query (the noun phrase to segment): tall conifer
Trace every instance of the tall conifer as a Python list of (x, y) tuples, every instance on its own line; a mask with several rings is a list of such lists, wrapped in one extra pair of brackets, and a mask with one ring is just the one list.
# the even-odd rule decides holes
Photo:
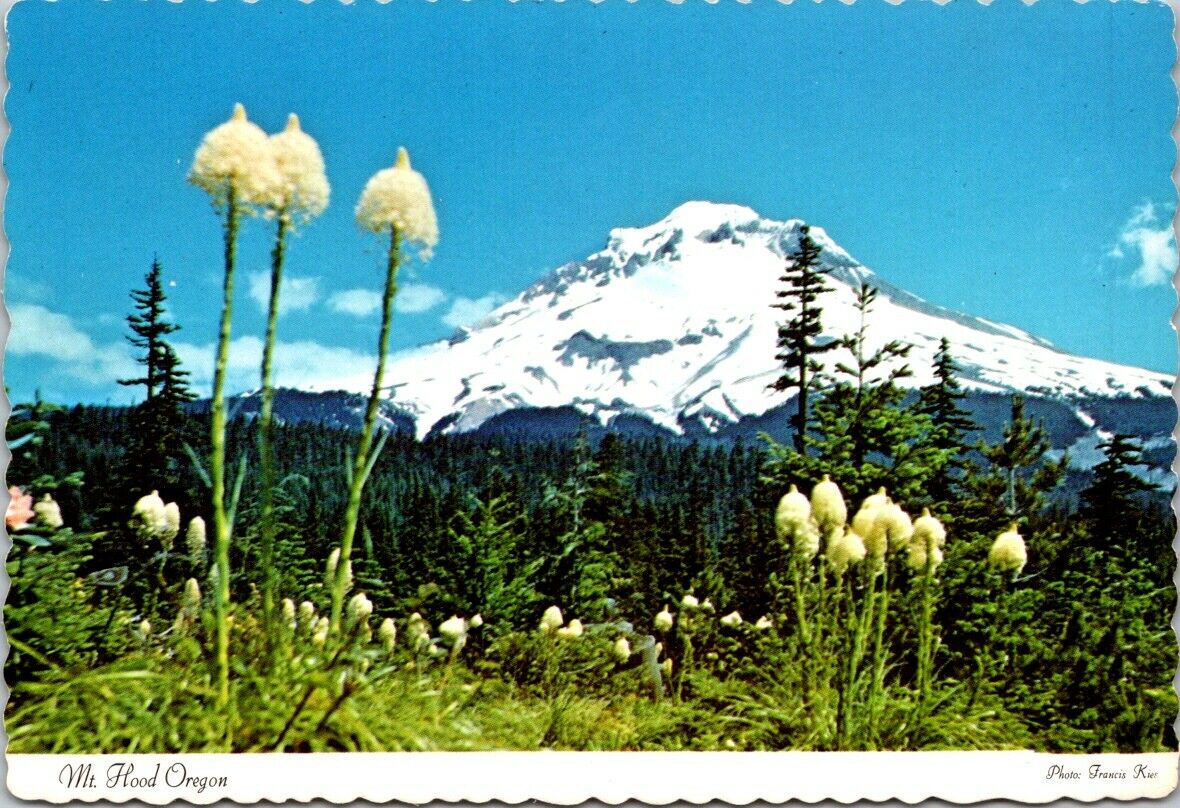
[(128, 341), (141, 352), (136, 359), (145, 368), (142, 376), (118, 381), (123, 386), (143, 386), (145, 397), (134, 413), (135, 437), (129, 455), (134, 476), (130, 483), (133, 494), (153, 489), (166, 491), (177, 484), (176, 466), (182, 454), (180, 448), (184, 438), (186, 418), (181, 405), (196, 398), (187, 382), (189, 373), (181, 369), (179, 357), (166, 338), (181, 328), (166, 318), (166, 295), (163, 288), (161, 263), (156, 258), (145, 278), (145, 287), (131, 292), (135, 311), (126, 318), (131, 330)]
[(836, 347), (836, 342), (821, 343), (817, 340), (822, 333), (820, 295), (830, 290), (824, 279), (832, 270), (820, 264), (822, 248), (810, 237), (808, 225), (801, 225), (798, 247), (786, 256), (787, 265), (780, 280), (784, 286), (775, 293), (780, 302), (771, 305), (788, 313), (789, 319), (779, 325), (776, 358), (783, 366), (783, 374), (770, 386), (777, 391), (797, 390), (796, 413), (792, 420), (795, 429), (794, 442), (796, 452), (805, 453), (808, 422), (808, 396), (821, 365), (813, 357)]

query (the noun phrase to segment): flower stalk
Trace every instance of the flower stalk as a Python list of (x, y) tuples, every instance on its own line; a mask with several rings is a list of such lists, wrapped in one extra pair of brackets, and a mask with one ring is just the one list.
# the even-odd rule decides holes
[(216, 655), (218, 668), (217, 697), (219, 706), (227, 705), (229, 697), (229, 634), (228, 615), (230, 599), (229, 550), (231, 532), (226, 503), (226, 413), (225, 390), (232, 319), (236, 242), (240, 221), (240, 210), (234, 185), (230, 183), (227, 193), (224, 226), (224, 254), (225, 268), (223, 288), (223, 301), (214, 371), (211, 411), (210, 472), (214, 537), (214, 562), (217, 574), (214, 598), (216, 621)]
[(343, 524), (335, 582), (333, 586), (330, 623), (332, 633), (338, 633), (353, 543), (359, 518), (363, 488), (384, 441), (378, 442), (374, 449), (374, 435), (385, 371), (402, 241), (419, 243), (421, 257), (425, 260), (438, 239), (437, 221), (428, 186), (423, 176), (411, 168), (408, 153), (401, 147), (394, 166), (377, 172), (367, 183), (356, 208), (357, 221), (363, 227), (375, 233), (388, 234), (389, 242), (376, 370), (356, 453), (350, 469), (349, 492)]
[(342, 605), (347, 586), (347, 573), (360, 512), (363, 489), (371, 466), (369, 462), (381, 394), (383, 388), (394, 301), (397, 291), (397, 277), (400, 260), (400, 235), (396, 224), (389, 226), (389, 242), (386, 277), (382, 308), (382, 319), (378, 343), (377, 366), (367, 405), (361, 434), (351, 470), (349, 491), (340, 544), (340, 557), (333, 586), (330, 622), (333, 632), (339, 632)]
[(228, 624), (230, 596), (229, 552), (233, 519), (226, 502), (226, 413), (225, 390), (231, 333), (237, 236), (242, 215), (272, 198), (281, 180), (267, 137), (258, 127), (248, 121), (243, 107), (238, 103), (230, 120), (207, 133), (195, 154), (188, 180), (208, 193), (216, 209), (223, 212), (224, 258), (223, 306), (220, 320), (212, 390), (210, 436), (210, 481), (214, 538), (214, 569), (217, 575), (214, 596), (216, 621), (217, 703), (225, 707), (229, 698)]
[(283, 213), (277, 217), (276, 239), (272, 251), (272, 268), (267, 323), (261, 369), (261, 398), (259, 420), (260, 513), (260, 562), (263, 578), (261, 592), (264, 625), (271, 626), (273, 618), (276, 580), (274, 566), (274, 547), (277, 535), (277, 526), (274, 514), (275, 490), (277, 479), (273, 427), (273, 410), (275, 393), (273, 360), (279, 310), (280, 291), (288, 230), (288, 217)]

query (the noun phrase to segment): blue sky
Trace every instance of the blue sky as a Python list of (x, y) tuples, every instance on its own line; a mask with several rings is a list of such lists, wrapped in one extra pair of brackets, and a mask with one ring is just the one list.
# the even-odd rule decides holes
[[(382, 282), (382, 241), (357, 229), (352, 212), (365, 180), (406, 146), (433, 187), (442, 237), (431, 263), (411, 265), (394, 332), (397, 349), (447, 335), (554, 267), (602, 248), (610, 227), (649, 224), (690, 198), (746, 204), (769, 218), (811, 220), (886, 279), (938, 303), (1023, 327), (1070, 351), (1171, 372), (1177, 367), (1171, 316), (1173, 115), (1171, 11), (1162, 4), (1039, 2), (951, 3), (771, 3), (529, 3), (396, 0), (392, 5), (282, 2), (99, 2), (26, 0), (10, 13), (6, 229), (13, 247), (4, 290), (17, 327), (5, 359), (5, 381), (18, 401), (34, 392), (62, 402), (126, 402), (132, 393), (113, 381), (134, 371), (123, 318), (155, 254), (162, 260), (183, 357), (199, 383), (206, 381), (220, 302), (221, 228), (204, 194), (184, 181), (202, 133), (227, 118), (237, 100), (266, 131), (278, 131), (293, 110), (323, 148), (333, 192), (330, 208), (290, 244), (279, 380), (291, 384), (340, 375), (341, 366), (368, 363), (378, 323), (370, 301)], [(250, 387), (263, 323), (251, 278), (267, 270), (271, 226), (251, 221), (241, 240), (234, 382)]]

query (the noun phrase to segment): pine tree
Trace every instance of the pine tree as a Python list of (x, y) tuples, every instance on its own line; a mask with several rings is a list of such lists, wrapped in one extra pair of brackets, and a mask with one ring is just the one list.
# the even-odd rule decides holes
[(954, 483), (967, 471), (968, 463), (963, 456), (967, 450), (966, 436), (979, 428), (960, 404), (966, 396), (957, 378), (958, 367), (951, 352), (949, 339), (943, 337), (933, 358), (935, 382), (919, 390), (918, 410), (930, 417), (933, 429), (928, 438), (928, 445), (946, 456), (946, 462), (935, 468), (926, 488), (933, 502), (944, 503), (952, 500)]
[(1068, 462), (1066, 456), (1054, 461), (1045, 454), (1051, 446), (1041, 425), (1025, 415), (1024, 396), (1015, 393), (1012, 398), (1010, 422), (1003, 429), (1002, 440), (995, 444), (982, 443), (977, 447), (990, 466), (985, 472), (971, 476), (966, 481), (970, 495), (963, 504), (964, 515), (979, 532), (989, 533), (1010, 522), (1038, 515), (1045, 505), (1045, 495), (1060, 483)]
[(816, 301), (821, 294), (830, 290), (823, 279), (832, 271), (819, 263), (822, 248), (810, 237), (808, 225), (801, 225), (797, 248), (786, 256), (787, 265), (780, 279), (784, 287), (775, 293), (780, 302), (771, 305), (787, 313), (790, 319), (778, 326), (777, 353), (775, 358), (782, 364), (783, 374), (770, 386), (777, 391), (797, 390), (796, 413), (791, 421), (795, 428), (794, 447), (800, 453), (806, 453), (806, 436), (809, 423), (808, 396), (822, 365), (813, 357), (837, 347), (837, 342), (820, 343), (818, 339), (822, 332), (821, 316), (822, 308)]
[(167, 337), (180, 329), (166, 318), (166, 297), (161, 279), (162, 267), (156, 258), (145, 278), (145, 288), (131, 291), (135, 311), (126, 318), (132, 332), (128, 341), (142, 352), (136, 359), (144, 368), (144, 375), (136, 378), (118, 380), (122, 386), (143, 386), (145, 397), (134, 413), (135, 433), (129, 453), (131, 478), (129, 484), (133, 493), (156, 489), (166, 492), (175, 487), (178, 481), (176, 468), (182, 456), (181, 447), (186, 429), (186, 417), (182, 409), (183, 404), (196, 398), (188, 384), (188, 372), (181, 369), (179, 358)]
[(1104, 548), (1132, 548), (1141, 532), (1141, 524), (1145, 519), (1143, 495), (1159, 488), (1155, 484), (1143, 479), (1134, 473), (1130, 468), (1142, 463), (1141, 448), (1130, 435), (1116, 434), (1099, 444), (1098, 448), (1104, 453), (1105, 459), (1093, 468), (1093, 482), (1081, 493), (1080, 515), (1088, 525), (1091, 535)]
[(912, 347), (895, 339), (870, 352), (868, 345), (868, 318), (878, 290), (862, 284), (856, 298), (861, 320), (858, 330), (834, 343), (851, 354), (851, 362), (837, 362), (834, 369), (843, 376), (817, 399), (814, 411), (815, 431), (806, 437), (806, 445), (815, 451), (810, 454), (786, 451), (781, 447), (771, 446), (772, 455), (765, 472), (774, 486), (785, 492), (791, 483), (809, 487), (829, 473), (853, 502), (885, 486), (897, 502), (911, 503), (924, 498), (926, 480), (944, 458), (925, 440), (932, 430), (929, 416), (904, 405), (906, 393), (896, 382), (912, 374), (904, 360)]

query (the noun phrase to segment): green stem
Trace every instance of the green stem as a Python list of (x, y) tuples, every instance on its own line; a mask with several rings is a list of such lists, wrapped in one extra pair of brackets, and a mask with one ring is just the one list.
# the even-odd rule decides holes
[(802, 568), (806, 561), (797, 556), (792, 556), (792, 565), (796, 618), (795, 622), (804, 653), (803, 663), (804, 667), (803, 675), (804, 701), (809, 710), (813, 709), (812, 697), (813, 693), (813, 669), (812, 636), (808, 625), (805, 601), (803, 593), (803, 585)]
[(273, 431), (273, 409), (275, 393), (273, 360), (279, 310), (279, 300), (288, 225), (286, 212), (279, 212), (275, 242), (272, 252), (272, 271), (267, 326), (261, 370), (262, 387), (259, 422), (260, 493), (260, 564), (262, 568), (262, 601), (263, 623), (269, 635), (273, 624), (275, 591), (274, 549), (277, 532), (274, 511), (276, 476), (276, 462)]
[(858, 618), (853, 600), (851, 574), (848, 583), (848, 596), (850, 627), (852, 634), (850, 651), (848, 655), (846, 714), (844, 723), (847, 740), (852, 709), (858, 702), (858, 675), (860, 663), (864, 656), (865, 646), (869, 627), (872, 621), (875, 598), (876, 573), (870, 567), (873, 560), (867, 559), (861, 566), (861, 574), (869, 578), (865, 589), (864, 606)]
[(933, 574), (934, 568), (932, 547), (928, 547), (925, 568), (922, 583), (922, 607), (920, 621), (917, 681), (918, 696), (916, 706), (916, 729), (924, 719), (929, 697), (933, 650), (932, 625), (933, 590)]
[(383, 384), (394, 300), (397, 290), (397, 274), (399, 265), (400, 237), (396, 226), (391, 226), (385, 289), (383, 300), (382, 321), (378, 345), (377, 366), (356, 454), (353, 460), (350, 488), (341, 539), (340, 552), (332, 594), (330, 622), (332, 633), (338, 633), (347, 580), (347, 571), (359, 516), (369, 457)]
[(216, 651), (218, 667), (217, 702), (223, 708), (229, 700), (229, 639), (228, 614), (230, 599), (229, 560), (230, 528), (225, 499), (226, 477), (226, 414), (225, 391), (233, 305), (233, 281), (236, 253), (236, 240), (240, 215), (234, 186), (231, 182), (228, 194), (224, 227), (225, 255), (224, 297), (214, 372), (211, 409), (210, 457), (212, 512), (214, 531), (214, 558), (218, 574), (215, 592), (216, 624)]
[(877, 611), (872, 650), (873, 664), (868, 702), (869, 706), (869, 722), (868, 739), (871, 744), (876, 745), (876, 729), (884, 687), (884, 672), (886, 653), (884, 641), (884, 632), (890, 600), (889, 596), (888, 561), (887, 559), (882, 571), (881, 591), (879, 597), (881, 602)]

